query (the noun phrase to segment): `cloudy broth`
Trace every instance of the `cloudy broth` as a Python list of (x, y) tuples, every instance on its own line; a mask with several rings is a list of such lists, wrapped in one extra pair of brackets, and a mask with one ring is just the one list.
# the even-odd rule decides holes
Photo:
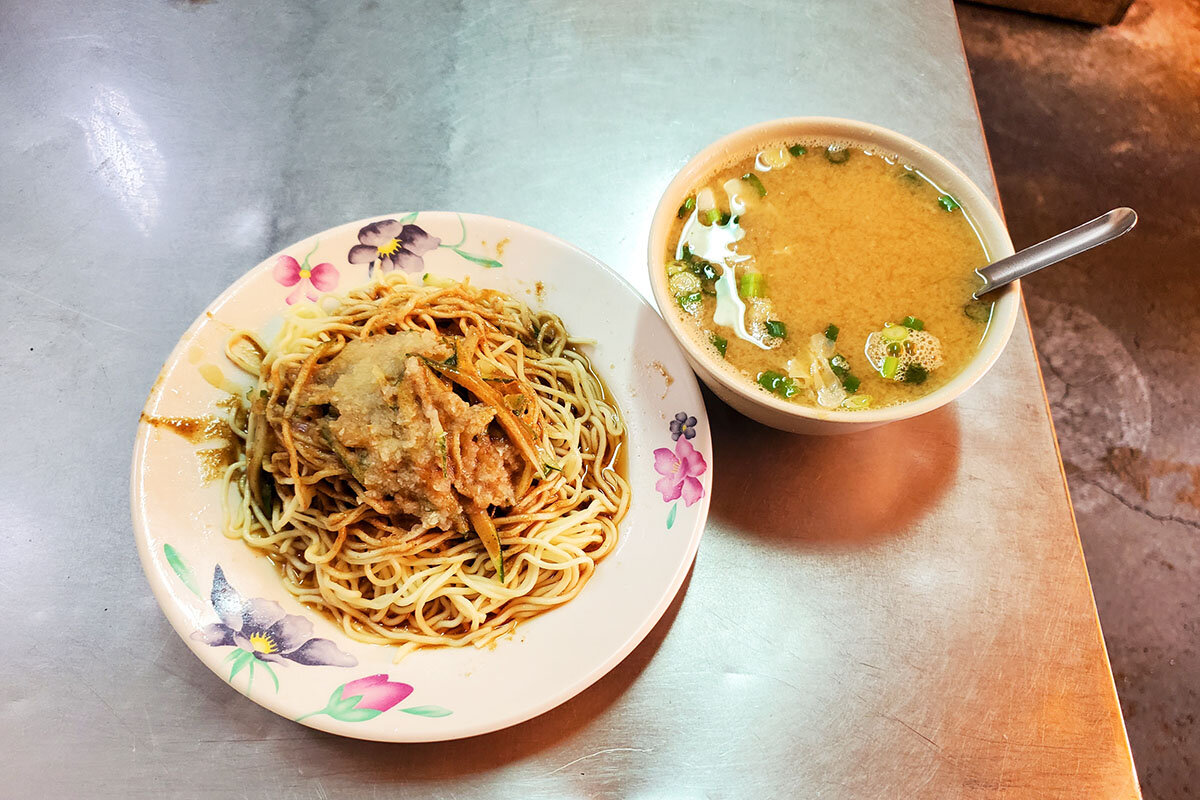
[(709, 175), (682, 204), (669, 240), (668, 285), (678, 314), (692, 335), (761, 389), (793, 402), (836, 410), (876, 408), (914, 400), (949, 382), (974, 357), (991, 316), (991, 302), (972, 301), (971, 294), (982, 282), (975, 270), (987, 264), (987, 254), (971, 222), (956, 202), (912, 167), (890, 157), (853, 147), (804, 142), (768, 146)]

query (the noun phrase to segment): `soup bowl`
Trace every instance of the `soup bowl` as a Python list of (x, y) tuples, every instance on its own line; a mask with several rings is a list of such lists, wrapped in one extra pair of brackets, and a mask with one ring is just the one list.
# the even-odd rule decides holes
[(682, 203), (700, 181), (725, 164), (772, 142), (813, 140), (828, 141), (890, 155), (920, 171), (940, 189), (956, 198), (981, 240), (989, 262), (1014, 253), (1005, 223), (984, 192), (948, 160), (920, 143), (888, 129), (863, 122), (835, 118), (801, 117), (775, 120), (748, 127), (717, 140), (694, 157), (667, 186), (652, 219), (648, 248), (649, 278), (660, 311), (695, 372), (715, 394), (739, 412), (759, 422), (785, 431), (820, 435), (850, 433), (917, 416), (948, 404), (982, 378), (997, 360), (1011, 334), (1020, 309), (1020, 296), (1017, 282), (988, 296), (994, 303), (991, 319), (973, 358), (947, 383), (920, 398), (888, 406), (858, 410), (826, 409), (808, 406), (767, 393), (685, 330), (683, 321), (671, 310), (674, 300), (667, 283), (668, 239)]

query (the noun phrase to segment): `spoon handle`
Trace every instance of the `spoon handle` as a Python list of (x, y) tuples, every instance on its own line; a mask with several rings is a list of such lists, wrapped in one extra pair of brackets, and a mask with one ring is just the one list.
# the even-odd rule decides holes
[(1130, 208), (1122, 207), (1110, 211), (1090, 221), (993, 263), (977, 271), (985, 281), (984, 286), (974, 293), (976, 298), (1062, 260), (1117, 238), (1132, 229), (1137, 221), (1137, 214)]

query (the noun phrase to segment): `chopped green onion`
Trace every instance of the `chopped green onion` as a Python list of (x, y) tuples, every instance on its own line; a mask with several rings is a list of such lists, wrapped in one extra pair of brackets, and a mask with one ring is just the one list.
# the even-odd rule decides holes
[(850, 366), (845, 357), (840, 354), (836, 354), (829, 360), (830, 368), (839, 379), (844, 377), (850, 373)]
[(685, 218), (695, 207), (695, 196), (689, 196), (680, 207), (677, 214), (678, 218)]
[(693, 293), (681, 295), (676, 298), (677, 302), (682, 309), (690, 313), (702, 302), (703, 296), (701, 292), (695, 292)]
[(722, 357), (726, 357), (727, 345), (727, 339), (716, 334), (710, 333), (710, 343), (718, 350)]
[(825, 330), (824, 334), (827, 339), (831, 341), (836, 341), (839, 334), (839, 328), (834, 324), (830, 323)]
[(888, 323), (881, 332), (884, 339), (890, 342), (900, 342), (907, 338), (909, 334), (909, 329), (901, 325), (895, 325)]
[(760, 197), (764, 196), (768, 193), (758, 176), (752, 173), (748, 173), (742, 176), (742, 180), (752, 185)]
[(829, 361), (830, 369), (841, 382), (846, 391), (853, 393), (857, 390), (861, 382), (859, 378), (850, 373), (850, 365), (846, 358), (840, 354), (835, 354)]
[(806, 154), (807, 150), (805, 146), (797, 144), (787, 147), (788, 151), (792, 156), (797, 157), (801, 156)]
[(846, 147), (837, 147), (832, 145), (826, 148), (825, 155), (828, 162), (835, 164), (843, 164), (847, 162), (850, 156), (850, 149)]
[(722, 213), (719, 217), (717, 221), (717, 226), (723, 226), (728, 225), (731, 219), (731, 215), (728, 213)]
[[(441, 459), (441, 470), (444, 476), (446, 474), (448, 465), (447, 432), (443, 430), (438, 436), (437, 449)], [(523, 395), (515, 395), (523, 400), (525, 399)]]
[(443, 288), (451, 287), (455, 285), (455, 281), (451, 278), (425, 273), (422, 280), (425, 285)]
[(430, 367), (436, 370), (440, 368), (457, 373), (458, 367), (458, 361), (457, 342), (455, 345), (455, 353), (444, 361), (440, 362), (426, 357), (419, 354), (411, 353), (406, 355), (414, 355)]
[(928, 372), (921, 364), (913, 363), (907, 366), (903, 379), (904, 383), (921, 384), (928, 378)]
[(786, 398), (790, 398), (796, 394), (797, 390), (793, 379), (781, 373), (773, 371), (763, 371), (757, 377), (757, 381), (759, 385), (775, 394)]
[(320, 431), (326, 443), (334, 453), (338, 460), (350, 475), (361, 484), (365, 485), (364, 475), (356, 468), (355, 462), (360, 460), (355, 457), (356, 453), (346, 448), (334, 436), (327, 421), (321, 420)]
[(668, 278), (668, 288), (673, 296), (678, 297), (685, 295), (689, 295), (701, 291), (703, 287), (702, 280), (690, 271), (677, 273)]
[(947, 194), (939, 195), (937, 202), (946, 212), (951, 212), (961, 207), (955, 198)]
[(715, 264), (697, 257), (693, 257), (689, 270), (705, 281), (715, 281), (719, 276)]
[(739, 293), (743, 298), (762, 297), (765, 293), (765, 277), (762, 273), (754, 272), (743, 272), (739, 278)]
[(842, 401), (842, 407), (851, 410), (863, 410), (870, 407), (872, 400), (871, 396), (867, 395), (857, 395), (859, 396), (849, 397)]
[(978, 322), (985, 323), (990, 320), (992, 309), (991, 303), (982, 301), (975, 300), (967, 303), (963, 309), (966, 316)]
[(891, 342), (887, 344), (886, 351), (887, 355), (896, 356), (900, 355), (902, 349), (899, 343), (895, 342)]
[(912, 316), (906, 316), (901, 323), (902, 326), (911, 330), (921, 331), (924, 329), (924, 325), (923, 321)]
[(900, 364), (898, 357), (888, 356), (884, 359), (883, 365), (880, 371), (882, 376), (887, 379), (894, 379)]
[(673, 260), (667, 263), (667, 273), (669, 277), (690, 270), (690, 265), (686, 262), (682, 260)]
[(769, 336), (780, 338), (786, 338), (787, 335), (786, 326), (783, 322), (776, 320), (768, 320), (766, 323), (766, 330)]
[(710, 226), (714, 224), (720, 219), (721, 213), (718, 208), (711, 208), (701, 213), (701, 220), (703, 224)]
[(263, 470), (261, 473), (260, 494), (261, 492), (261, 508), (269, 513), (273, 508), (276, 491), (275, 482), (271, 474)]

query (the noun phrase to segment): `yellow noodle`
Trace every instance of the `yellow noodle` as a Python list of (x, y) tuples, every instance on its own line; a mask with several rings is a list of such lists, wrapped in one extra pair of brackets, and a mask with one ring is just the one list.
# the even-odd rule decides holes
[[(624, 422), (583, 356), (557, 316), (533, 311), (507, 295), (459, 284), (437, 287), (412, 283), (397, 272), (321, 307), (296, 308), (287, 316), (278, 339), (267, 348), (250, 331), (235, 331), (226, 350), (233, 362), (259, 379), (246, 404), (229, 420), (241, 443), (239, 460), (225, 472), (225, 533), (270, 556), (286, 587), (299, 601), (330, 614), (348, 636), (363, 642), (398, 645), (398, 656), (423, 647), (490, 645), (524, 620), (569, 601), (583, 589), (599, 561), (615, 549), (619, 523), (629, 508), (630, 490), (626, 479), (608, 466), (625, 439)], [(481, 376), (505, 380), (533, 402), (528, 418), (538, 451), (552, 458), (559, 471), (528, 469), (518, 485), (528, 488), (511, 509), (495, 509), (491, 515), (503, 546), (504, 582), (474, 532), (426, 530), (412, 520), (390, 518), (360, 493), (341, 470), (329, 469), (323, 443), (296, 439), (285, 422), (298, 403), (300, 386), (354, 339), (422, 328), (443, 335), (479, 337), (473, 363)], [(273, 487), (266, 508), (252, 497), (246, 444), (271, 432), (260, 462)]]

